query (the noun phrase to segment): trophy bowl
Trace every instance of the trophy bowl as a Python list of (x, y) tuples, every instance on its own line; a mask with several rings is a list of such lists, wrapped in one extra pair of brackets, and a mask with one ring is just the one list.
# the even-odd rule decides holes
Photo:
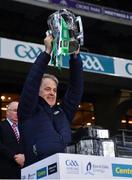
[(83, 28), (81, 18), (82, 17), (78, 16), (76, 17), (72, 12), (66, 9), (61, 9), (63, 10), (59, 10), (49, 16), (47, 22), (49, 29), (52, 34), (56, 44), (56, 49), (59, 53), (60, 51), (62, 55), (66, 55), (74, 53), (80, 47), (78, 46), (82, 46), (84, 42), (83, 33)]

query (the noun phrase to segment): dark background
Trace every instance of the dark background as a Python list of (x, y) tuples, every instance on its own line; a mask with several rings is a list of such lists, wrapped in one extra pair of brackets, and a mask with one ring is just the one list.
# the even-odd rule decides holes
[[(32, 42), (43, 44), (43, 38), (45, 37), (45, 33), (48, 28), (47, 25), (47, 17), (55, 11), (42, 7), (16, 2), (12, 0), (0, 0), (0, 37)], [(123, 57), (127, 59), (132, 59), (132, 52), (131, 48), (132, 40), (132, 26), (128, 25), (119, 24), (82, 16), (82, 18), (84, 29), (84, 38), (85, 42), (82, 50), (88, 51), (89, 52), (118, 57)], [(31, 64), (16, 61), (16, 66), (14, 66), (14, 62), (8, 61), (8, 68), (6, 60), (0, 62), (0, 91), (13, 91), (20, 92), (23, 86), (23, 83), (30, 68)], [(113, 77), (105, 75), (90, 73), (85, 73), (85, 80), (89, 83), (85, 83), (86, 93), (99, 94), (101, 93), (106, 94), (112, 93), (121, 89), (131, 89), (130, 79), (125, 78)], [(98, 5), (102, 5), (108, 7), (119, 9), (121, 10), (132, 11), (131, 1), (129, 0), (122, 1), (102, 0), (87, 0), (84, 2), (94, 3)], [(62, 74), (57, 72), (62, 79), (63, 83), (61, 89), (59, 90), (63, 92), (65, 89), (65, 83), (67, 75), (67, 72), (63, 71), (63, 78)]]
[[(46, 8), (34, 6), (16, 2), (11, 0), (0, 0), (0, 36), (10, 38), (21, 40), (30, 41), (39, 43), (43, 43), (43, 38), (47, 29), (47, 17), (55, 11)], [(90, 52), (118, 57), (122, 57), (130, 59), (132, 58), (131, 48), (132, 38), (132, 28), (130, 25), (126, 25), (109, 22), (104, 21), (86, 17), (82, 16), (83, 25), (84, 27), (84, 31), (85, 43), (83, 49)], [(96, 4), (127, 11), (132, 12), (132, 7), (130, 0), (121, 1), (117, 0), (116, 1), (112, 0), (83, 0), (83, 1)]]
[[(0, 37), (2, 37), (24, 41), (38, 43), (43, 44), (43, 39), (44, 39), (46, 30), (48, 29), (47, 24), (47, 19), (49, 15), (56, 11), (51, 10), (43, 7), (25, 4), (16, 2), (12, 0), (0, 0)], [(85, 39), (83, 50), (94, 53), (124, 58), (132, 60), (132, 52), (131, 48), (132, 40), (132, 27), (129, 25), (119, 24), (97, 19), (91, 17), (82, 16), (82, 18), (84, 29), (84, 41)], [(96, 103), (98, 111), (95, 113), (99, 115), (97, 124), (104, 125), (114, 128), (114, 125), (116, 128), (115, 121), (120, 122), (120, 117), (116, 117), (115, 119), (111, 118), (112, 111), (111, 107), (116, 107), (113, 106), (115, 99), (119, 95), (122, 90), (132, 90), (131, 79), (129, 78), (124, 78), (106, 75), (96, 73), (84, 72), (85, 81), (85, 85), (84, 94), (82, 101)], [(0, 61), (0, 92), (20, 93), (23, 87), (23, 84), (27, 75), (32, 64), (31, 63), (27, 63), (2, 59)], [(132, 1), (128, 0), (123, 1), (119, 0), (86, 0), (85, 2), (93, 3), (99, 5), (127, 11), (132, 12)], [(65, 70), (59, 72), (54, 68), (49, 67), (49, 72), (55, 71), (53, 72), (58, 76), (60, 81), (59, 88), (59, 98), (63, 95), (66, 89), (67, 79), (69, 71)]]

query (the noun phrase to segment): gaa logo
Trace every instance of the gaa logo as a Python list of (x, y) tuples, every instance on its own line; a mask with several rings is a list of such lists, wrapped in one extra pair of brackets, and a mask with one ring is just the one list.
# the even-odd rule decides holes
[(79, 165), (77, 161), (75, 160), (67, 160), (65, 161), (66, 165), (67, 166), (74, 167), (78, 167)]
[(132, 63), (127, 63), (125, 67), (126, 71), (129, 75), (132, 75)]
[(35, 48), (30, 45), (28, 45), (18, 44), (15, 48), (15, 52), (18, 57), (23, 58), (28, 58), (32, 60), (36, 59), (38, 55), (42, 52), (42, 49), (40, 47), (36, 48)]
[(83, 68), (89, 70), (99, 71), (104, 72), (105, 71), (103, 67), (103, 66), (99, 60), (96, 56), (91, 56), (93, 57), (83, 54), (80, 55), (83, 61)]

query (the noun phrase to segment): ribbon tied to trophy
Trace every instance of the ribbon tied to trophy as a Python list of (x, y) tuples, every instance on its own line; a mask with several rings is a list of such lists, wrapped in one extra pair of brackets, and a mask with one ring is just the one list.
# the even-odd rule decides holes
[(83, 30), (82, 21), (80, 16), (75, 17), (75, 15), (70, 11), (66, 9), (61, 9), (63, 10), (59, 10), (49, 16), (47, 22), (49, 29), (46, 34), (48, 34), (46, 35), (52, 34), (54, 40), (53, 41), (53, 45), (51, 57), (52, 63), (53, 64), (60, 69), (61, 69), (63, 58), (68, 55), (73, 54), (78, 50), (79, 46), (82, 46), (84, 42), (83, 34)]

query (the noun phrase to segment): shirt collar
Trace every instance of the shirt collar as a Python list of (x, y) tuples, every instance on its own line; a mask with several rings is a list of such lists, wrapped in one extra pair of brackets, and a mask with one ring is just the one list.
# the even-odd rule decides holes
[[(8, 117), (7, 120), (12, 127), (13, 123)], [(16, 123), (15, 123), (16, 125), (18, 124)]]

